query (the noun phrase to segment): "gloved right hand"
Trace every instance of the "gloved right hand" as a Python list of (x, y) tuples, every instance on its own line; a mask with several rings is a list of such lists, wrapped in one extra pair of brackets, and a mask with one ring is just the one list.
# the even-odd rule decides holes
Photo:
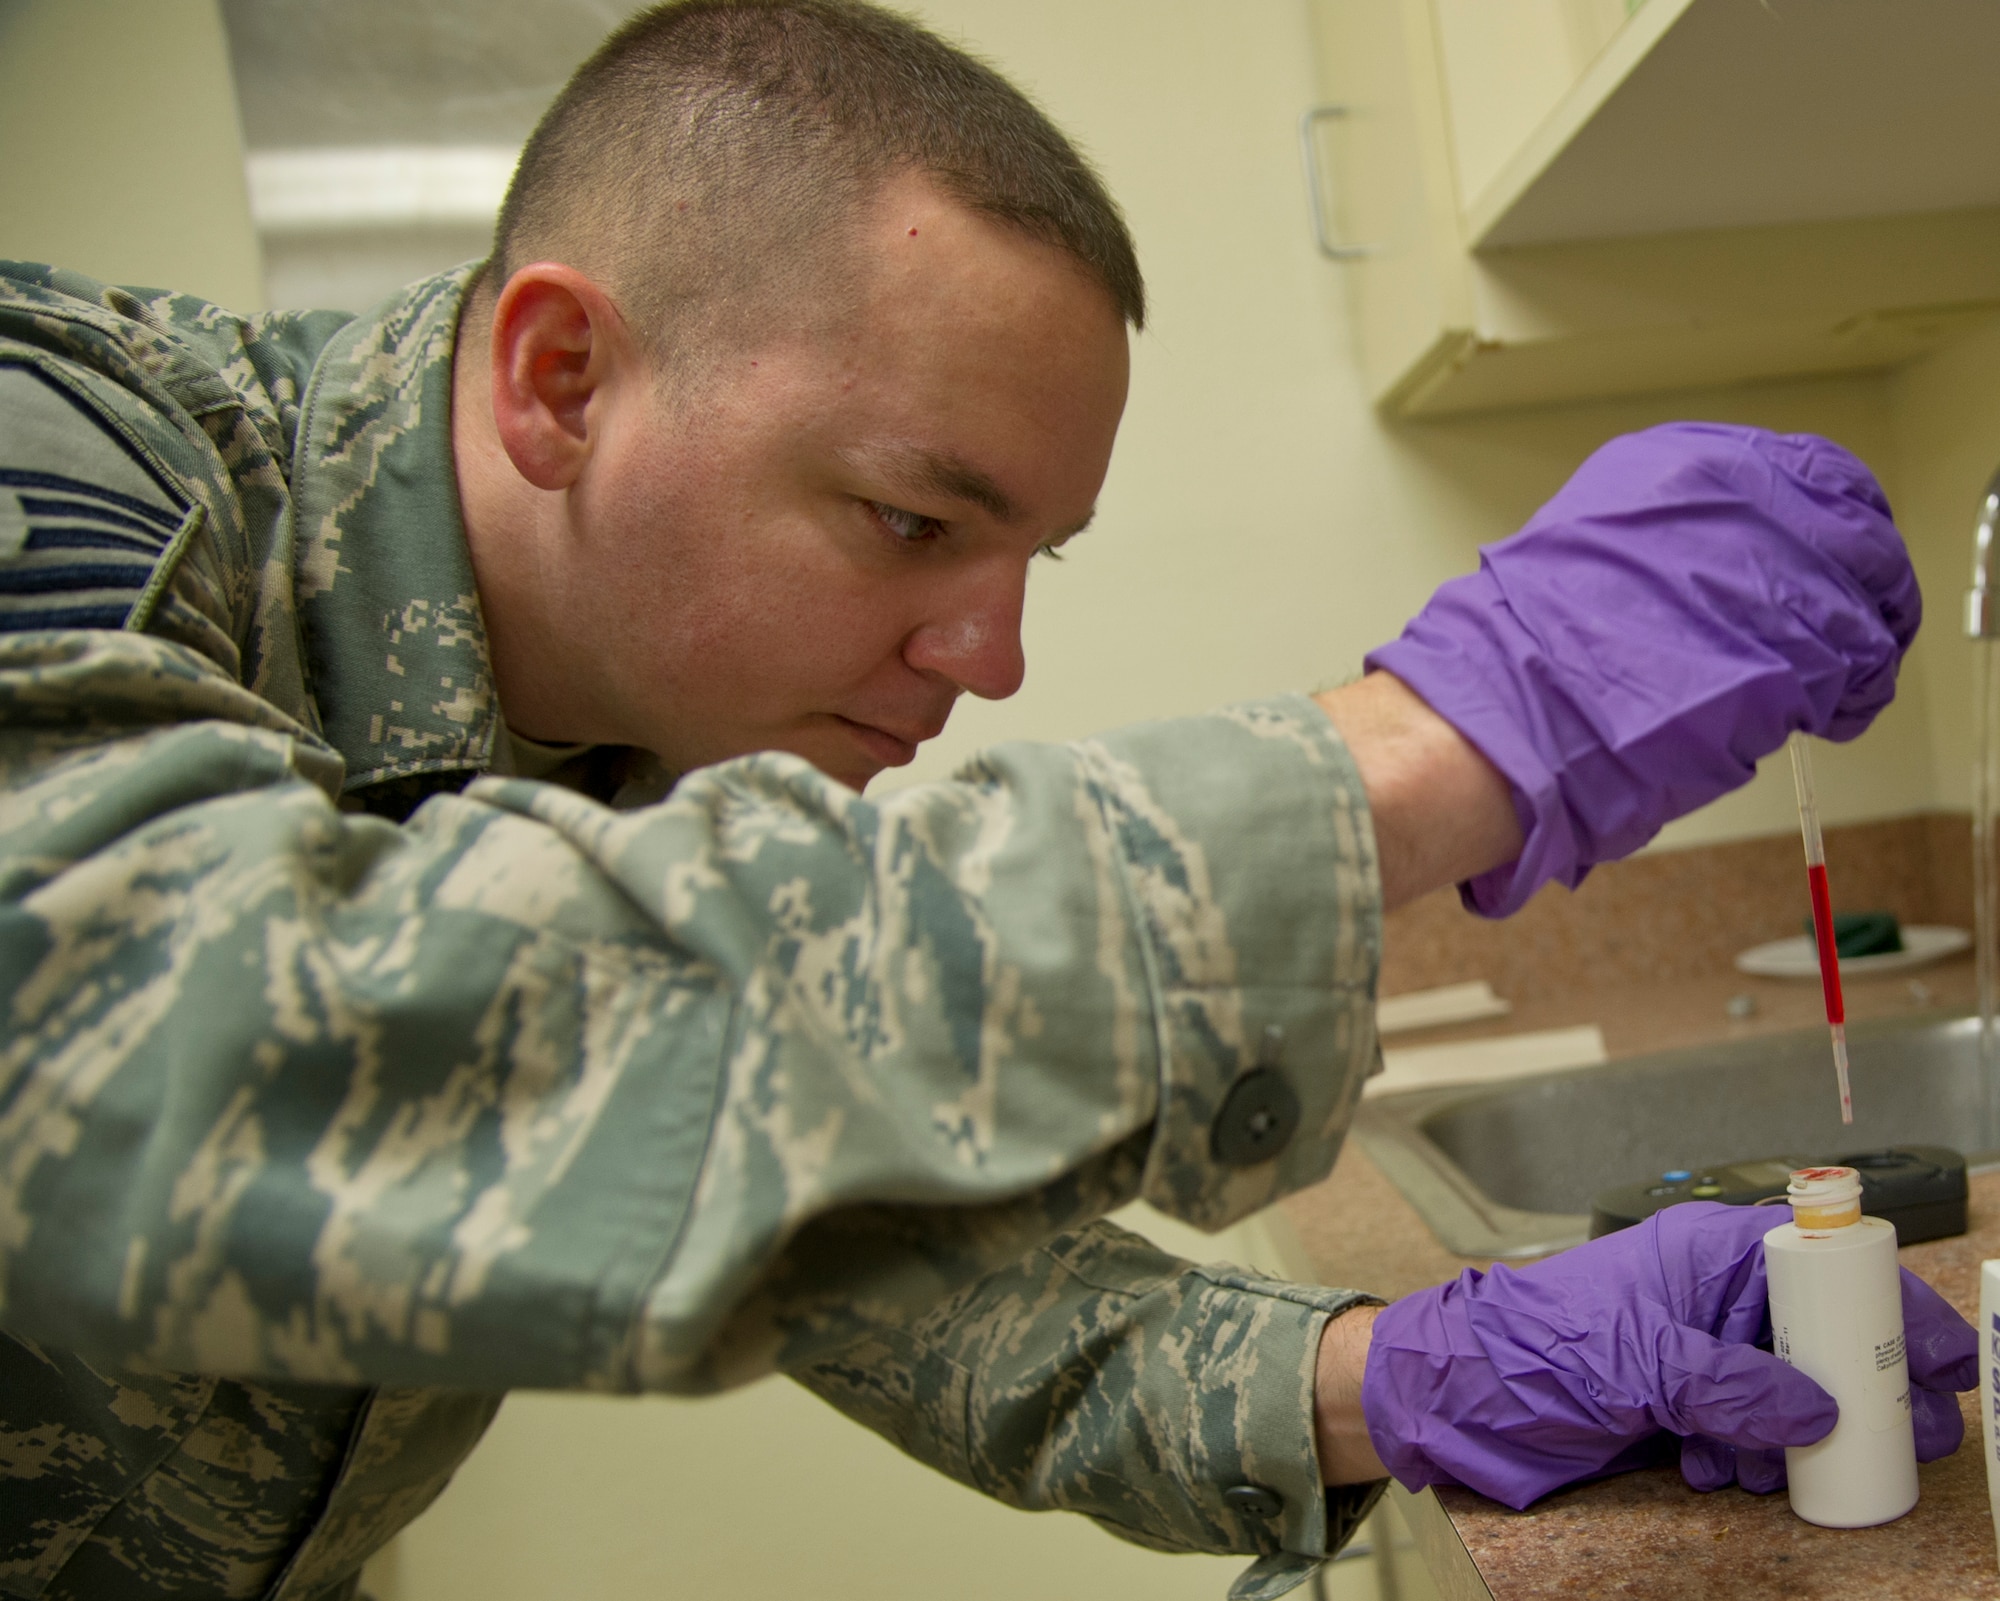
[[(1952, 1455), (1963, 1442), (1964, 1420), (1955, 1392), (1973, 1390), (1978, 1384), (1977, 1332), (1928, 1284), (1907, 1269), (1901, 1269), (1901, 1289), (1916, 1456), (1920, 1464)], [(1736, 1448), (1720, 1440), (1696, 1436), (1682, 1441), (1680, 1466), (1685, 1479), (1695, 1490), (1713, 1490), (1734, 1483), (1759, 1494), (1782, 1488), (1787, 1481), (1783, 1451)], [(1752, 1309), (1748, 1299), (1738, 1303), (1735, 1315), (1739, 1326), (1747, 1326)], [(1758, 1339), (1768, 1336), (1768, 1315), (1760, 1317)]]
[(1592, 864), (1632, 853), (1669, 821), (1740, 785), (1795, 729), (1837, 740), (1854, 738), (1892, 698), (1899, 662), (1918, 629), (1922, 606), (1914, 573), (1879, 486), (1860, 461), (1823, 439), (1711, 424), (1672, 424), (1614, 440), (1597, 451), (1518, 534), (1483, 551), (1479, 571), (1443, 585), (1398, 639), (1365, 659), (1403, 681), (1479, 750), (1509, 782), (1526, 843), (1518, 860), (1461, 887), (1468, 906), (1490, 917), (1515, 911), (1550, 878), (1574, 887)]
[[(1361, 1404), (1371, 1440), (1385, 1467), (1409, 1489), (1446, 1482), (1464, 1485), (1519, 1509), (1562, 1486), (1650, 1461), (1661, 1430), (1681, 1437), (1682, 1473), (1697, 1490), (1731, 1482), (1762, 1492), (1783, 1484), (1783, 1449), (1822, 1439), (1837, 1420), (1837, 1405), (1816, 1383), (1752, 1343), (1769, 1336), (1762, 1237), (1789, 1218), (1787, 1210), (1683, 1202), (1629, 1228), (1517, 1271), (1500, 1266), (1394, 1302), (1375, 1319), (1363, 1378)], [(1963, 1428), (1952, 1392), (1977, 1384), (1977, 1338), (1970, 1325), (1933, 1291), (1905, 1271), (1905, 1317), (1919, 1460), (1956, 1450)]]

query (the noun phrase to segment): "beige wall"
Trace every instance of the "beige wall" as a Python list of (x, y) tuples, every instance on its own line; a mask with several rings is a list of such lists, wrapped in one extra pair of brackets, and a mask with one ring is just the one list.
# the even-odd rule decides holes
[[(1506, 535), (1598, 444), (1615, 433), (1673, 417), (1705, 417), (1829, 433), (1895, 481), (1895, 437), (1882, 378), (1820, 380), (1386, 428), (1364, 404), (1351, 358), (1341, 268), (1320, 258), (1309, 238), (1295, 120), (1315, 95), (1305, 8), (1298, 0), (1249, 0), (1227, 7), (1186, 0), (934, 0), (922, 9), (1024, 82), (1100, 161), (1136, 232), (1154, 296), (1153, 327), (1137, 342), (1133, 396), (1096, 525), (1030, 584), (1027, 687), (1010, 703), (966, 706), (906, 777), (940, 777), (969, 752), (997, 738), (1067, 738), (1127, 720), (1191, 711), (1237, 698), (1324, 685), (1357, 671), (1362, 652), (1393, 633), (1439, 581), (1475, 565), (1477, 544)], [(1829, 821), (1847, 821), (1922, 808), (1935, 800), (1921, 688), (1914, 674), (1902, 703), (1856, 746), (1820, 751), (1822, 804)], [(1662, 843), (1683, 844), (1784, 830), (1794, 818), (1782, 761), (1749, 789), (1670, 829)]]
[[(1318, 256), (1307, 234), (1294, 119), (1314, 94), (1304, 7), (1296, 0), (1248, 0), (1224, 9), (1196, 0), (937, 0), (920, 10), (1027, 84), (1099, 160), (1133, 222), (1154, 294), (1153, 328), (1136, 344), (1134, 393), (1097, 528), (1035, 576), (1028, 623), (1029, 685), (1012, 703), (967, 706), (904, 778), (940, 777), (977, 746), (1002, 738), (1066, 738), (1136, 718), (1183, 712), (1287, 688), (1315, 688), (1356, 672), (1362, 651), (1392, 633), (1438, 581), (1475, 563), (1477, 544), (1506, 534), (1604, 437), (1674, 415), (1720, 417), (1833, 434), (1898, 483), (1896, 450), (1937, 434), (1892, 427), (1887, 379), (1820, 381), (1386, 429), (1362, 403), (1350, 360), (1341, 270)], [(0, 0), (0, 148), (22, 156), (0, 164), (0, 254), (58, 261), (111, 280), (187, 288), (240, 310), (261, 304), (260, 261), (245, 197), (227, 55), (213, 0)], [(1853, 820), (1931, 805), (1939, 795), (1926, 702), (1951, 676), (1915, 672), (1898, 708), (1856, 748), (1821, 753), (1828, 820)], [(1790, 798), (1781, 772), (1667, 831), (1663, 844), (1738, 837), (1787, 827)], [(1949, 391), (1949, 353), (1933, 381), (1902, 384), (1914, 397)], [(1978, 436), (1954, 391), (1954, 424)]]
[(1962, 637), (1962, 597), (1969, 584), (1972, 534), (1984, 489), (2000, 462), (2000, 322), (1900, 374), (1889, 382), (1899, 471), (1896, 500), (1899, 517), (1914, 553), (1927, 604), (1926, 636), (1919, 661), (1935, 792), (1946, 805), (1967, 807), (1973, 758), (1973, 646)]
[(240, 312), (262, 306), (261, 264), (249, 214), (233, 85), (216, 0), (0, 0), (0, 256), (70, 266), (107, 281), (190, 290)]

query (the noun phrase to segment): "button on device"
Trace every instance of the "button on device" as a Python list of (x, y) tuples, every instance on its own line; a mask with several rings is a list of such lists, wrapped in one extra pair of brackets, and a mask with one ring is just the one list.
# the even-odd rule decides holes
[(1668, 1184), (1683, 1183), (1692, 1177), (1691, 1170), (1679, 1169), (1665, 1171), (1661, 1175), (1662, 1182)]
[(1257, 1067), (1239, 1077), (1230, 1088), (1212, 1124), (1212, 1151), (1217, 1160), (1230, 1167), (1247, 1167), (1273, 1158), (1286, 1146), (1299, 1125), (1301, 1113), (1299, 1101), (1283, 1072), (1274, 1067)]
[(1711, 1183), (1695, 1185), (1690, 1192), (1694, 1198), (1709, 1199), (1719, 1196), (1723, 1193), (1721, 1186)]
[(1270, 1488), (1246, 1482), (1223, 1491), (1223, 1500), (1236, 1509), (1256, 1517), (1271, 1518), (1282, 1512), (1284, 1505), (1283, 1496)]
[(1645, 1193), (1650, 1197), (1661, 1197), (1680, 1193), (1678, 1184), (1664, 1183), (1648, 1188)]

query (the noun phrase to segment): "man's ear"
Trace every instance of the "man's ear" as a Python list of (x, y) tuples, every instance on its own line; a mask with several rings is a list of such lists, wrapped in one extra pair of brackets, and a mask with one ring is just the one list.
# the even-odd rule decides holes
[(567, 489), (581, 473), (603, 422), (593, 412), (610, 382), (636, 355), (622, 317), (608, 294), (588, 276), (561, 263), (539, 262), (518, 269), (501, 289), (493, 314), (491, 345), (493, 411), (501, 444), (517, 470), (538, 489)]

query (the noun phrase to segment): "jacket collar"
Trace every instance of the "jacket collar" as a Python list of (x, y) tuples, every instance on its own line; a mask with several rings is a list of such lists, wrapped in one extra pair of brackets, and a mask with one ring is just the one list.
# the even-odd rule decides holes
[(467, 266), (414, 284), (342, 328), (320, 353), (309, 380), (291, 473), (296, 533), (295, 588), (311, 685), (326, 735), (347, 761), (346, 790), (426, 774), (485, 769), (491, 764), (498, 721), (498, 703), (458, 495), (451, 443), (451, 371), (458, 319), (475, 267)]

